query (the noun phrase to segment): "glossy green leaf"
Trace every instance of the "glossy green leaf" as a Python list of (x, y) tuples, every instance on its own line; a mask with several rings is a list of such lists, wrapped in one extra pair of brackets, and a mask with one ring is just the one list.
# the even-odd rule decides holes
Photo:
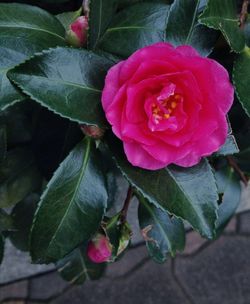
[(0, 233), (0, 264), (1, 264), (3, 259), (4, 253), (4, 238)]
[(110, 257), (110, 261), (114, 262), (128, 247), (130, 243), (132, 234), (132, 231), (127, 221), (123, 221), (122, 216), (120, 211), (119, 213), (112, 217), (113, 218), (108, 218), (103, 221), (102, 226), (103, 229), (108, 238), (110, 243), (112, 247), (112, 256)]
[(80, 247), (74, 250), (68, 255), (64, 258), (55, 264), (58, 270), (58, 271), (64, 280), (68, 281), (72, 284), (81, 284), (87, 279), (91, 280), (95, 280), (101, 277), (105, 269), (105, 263), (98, 264), (91, 262), (88, 258), (86, 254), (86, 246), (82, 245)]
[(91, 140), (87, 138), (77, 146), (62, 163), (47, 186), (46, 190), (42, 196), (34, 221), (31, 236), (31, 255), (34, 262), (43, 263), (54, 262), (62, 258), (82, 242), (86, 241), (95, 233), (99, 226), (103, 217), (107, 204), (107, 194), (104, 176), (99, 163), (99, 154)]
[(64, 41), (65, 32), (63, 27), (58, 20), (47, 12), (37, 7), (23, 4), (11, 3), (12, 4), (2, 3), (0, 5), (0, 51), (1, 55), (0, 66), (0, 84), (1, 88), (0, 95), (0, 108), (1, 110), (14, 103), (15, 102), (23, 99), (23, 97), (20, 93), (9, 81), (6, 75), (7, 71), (26, 59), (33, 54), (46, 48), (65, 45), (65, 39)]
[(90, 49), (94, 49), (97, 47), (98, 43), (108, 26), (116, 9), (118, 0), (90, 0), (89, 3), (89, 22), (88, 43), (88, 48)]
[(234, 136), (232, 135), (228, 135), (228, 136), (225, 143), (219, 150), (216, 154), (217, 155), (224, 155), (222, 156), (230, 155), (234, 154), (239, 153), (239, 149)]
[(113, 62), (113, 64), (115, 64), (122, 60), (122, 58), (110, 53), (106, 52), (102, 50), (99, 49), (95, 51), (96, 54), (102, 57), (104, 57), (104, 59), (107, 59)]
[(62, 116), (78, 122), (87, 124), (98, 125), (102, 127), (106, 125), (106, 121), (101, 104), (101, 94), (106, 73), (113, 63), (106, 59), (86, 50), (81, 50), (70, 48), (57, 48), (41, 54), (39, 54), (10, 71), (8, 75), (22, 90), (34, 100), (40, 103), (58, 114)]
[(229, 44), (233, 51), (238, 52), (242, 51), (245, 45), (245, 41), (243, 32), (239, 29), (239, 20), (237, 14), (237, 8), (235, 0), (209, 0), (206, 8), (200, 17), (199, 21), (208, 27), (215, 29), (220, 30)]
[(218, 36), (216, 31), (210, 29), (198, 23), (198, 12), (200, 1), (198, 0), (175, 0), (170, 9), (167, 25), (166, 32), (166, 41), (171, 43), (176, 46), (183, 45), (190, 45), (197, 49), (202, 56), (208, 56), (211, 52), (216, 42)]
[(244, 28), (244, 32), (246, 40), (246, 43), (249, 48), (250, 46), (250, 14), (248, 14), (248, 17)]
[(132, 166), (125, 158), (121, 145), (117, 143), (117, 140), (112, 137), (109, 140), (109, 147), (116, 160), (118, 166), (126, 178), (137, 190), (140, 194), (156, 206), (187, 221), (204, 236), (208, 238), (214, 238), (214, 232), (215, 224), (217, 217), (217, 207), (218, 195), (215, 180), (211, 168), (206, 160), (202, 160), (198, 165), (190, 168), (183, 168), (175, 166), (170, 166), (162, 170), (152, 171), (145, 170)]
[(76, 11), (67, 12), (56, 15), (56, 17), (61, 23), (64, 27), (66, 31), (68, 30), (70, 26), (77, 18), (81, 16), (82, 12), (82, 7), (80, 7), (80, 9)]
[(218, 214), (218, 219), (216, 223), (216, 228), (217, 236), (219, 236), (230, 220), (234, 215), (237, 209), (240, 202), (241, 194), (241, 187), (239, 179), (236, 175), (233, 169), (226, 167), (216, 172), (215, 175), (219, 191), (222, 196), (222, 201), (219, 207)]
[(105, 175), (107, 188), (108, 196), (107, 210), (109, 210), (113, 207), (116, 202), (117, 195), (119, 195), (119, 189), (117, 175), (120, 174), (120, 173), (113, 161), (112, 156), (109, 151), (104, 144), (100, 144), (98, 148), (100, 152), (100, 156), (102, 160), (104, 175)]
[(235, 156), (236, 159), (238, 164), (243, 172), (244, 172), (248, 175), (250, 175), (250, 147), (245, 149)]
[(139, 206), (138, 214), (140, 226), (143, 238), (145, 239), (147, 247), (149, 254), (155, 261), (159, 263), (163, 263), (167, 258), (169, 254), (174, 257), (177, 251), (182, 251), (185, 246), (185, 231), (183, 221), (173, 216), (172, 219), (167, 212), (162, 210), (149, 202), (141, 196), (139, 198), (140, 203)]
[(12, 217), (6, 212), (2, 209), (0, 209), (0, 233), (4, 231), (6, 231), (13, 230), (14, 228)]
[(0, 122), (0, 165), (1, 163), (4, 159), (6, 157), (7, 147), (7, 133), (6, 126), (4, 123), (2, 126)]
[(156, 3), (141, 3), (129, 7), (123, 10), (115, 16), (106, 32), (105, 33), (100, 43), (100, 48), (106, 51), (126, 58), (138, 49), (157, 42), (164, 41), (166, 22), (169, 6), (167, 5)]
[(172, 0), (119, 0), (118, 4), (118, 8), (121, 9), (122, 9), (129, 6), (133, 5), (137, 3), (147, 2), (148, 3), (159, 3), (170, 4), (174, 1)]
[[(4, 136), (6, 140), (5, 148), (11, 147), (30, 142), (32, 140), (33, 130), (32, 120), (30, 114), (32, 110), (32, 105), (30, 101), (23, 101), (10, 107), (5, 110), (0, 112), (0, 129), (1, 127), (5, 128), (6, 133)], [(2, 148), (5, 145), (3, 144)]]
[(250, 84), (250, 48), (245, 47), (245, 51), (238, 55), (238, 56), (235, 61), (234, 65), (233, 74), (233, 81), (239, 101), (240, 101), (246, 113), (250, 116), (250, 96), (249, 92)]
[(11, 206), (17, 203), (26, 197), (30, 193), (40, 188), (41, 182), (41, 176), (37, 168), (33, 154), (27, 149), (23, 148), (18, 148), (8, 152), (5, 160), (0, 166), (0, 207), (6, 207)]
[(13, 209), (11, 213), (12, 220), (14, 227), (14, 231), (11, 231), (8, 235), (8, 236), (15, 247), (22, 251), (28, 251), (29, 249), (29, 237), (34, 215), (36, 210), (38, 201), (39, 201), (39, 197), (38, 195), (33, 193), (26, 198), (22, 201), (17, 204)]

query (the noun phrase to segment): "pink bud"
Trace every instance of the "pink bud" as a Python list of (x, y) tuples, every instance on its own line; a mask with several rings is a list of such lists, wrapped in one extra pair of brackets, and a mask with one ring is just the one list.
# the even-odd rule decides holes
[(86, 44), (87, 40), (88, 22), (88, 18), (84, 16), (81, 16), (77, 18), (76, 21), (71, 24), (69, 29), (66, 34), (66, 41), (71, 45), (75, 47), (82, 47)]
[(103, 137), (105, 131), (102, 129), (96, 126), (81, 125), (81, 129), (84, 134), (95, 139), (99, 139)]
[(101, 263), (109, 261), (112, 254), (112, 247), (108, 239), (105, 235), (98, 233), (88, 244), (87, 250), (87, 254), (90, 260), (95, 263)]

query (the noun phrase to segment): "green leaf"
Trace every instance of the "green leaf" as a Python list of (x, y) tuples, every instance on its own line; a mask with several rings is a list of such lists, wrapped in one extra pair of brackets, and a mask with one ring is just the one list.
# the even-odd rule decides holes
[(8, 152), (5, 160), (0, 166), (0, 207), (8, 207), (13, 205), (17, 203), (26, 197), (30, 193), (40, 188), (41, 182), (41, 176), (37, 168), (33, 154), (27, 149), (23, 148), (18, 148)]
[(198, 23), (198, 12), (200, 1), (198, 0), (176, 0), (171, 6), (167, 23), (166, 34), (166, 41), (171, 43), (175, 46), (184, 45), (190, 45), (197, 49), (202, 56), (208, 56), (211, 52), (216, 42), (218, 36), (216, 32)]
[(108, 218), (103, 221), (102, 225), (102, 229), (103, 229), (106, 236), (107, 236), (112, 247), (112, 255), (110, 259), (110, 261), (114, 262), (128, 247), (130, 243), (132, 234), (132, 231), (130, 226), (126, 220), (124, 220), (124, 219), (121, 212), (119, 212), (119, 213), (112, 217), (113, 218)]
[(200, 22), (210, 28), (216, 29), (221, 31), (229, 44), (233, 51), (238, 52), (242, 51), (245, 45), (245, 41), (243, 32), (239, 29), (239, 20), (237, 16), (237, 8), (235, 0), (219, 0), (221, 1), (213, 0), (209, 0), (206, 8), (199, 18)]
[(169, 9), (168, 5), (156, 3), (142, 3), (140, 4), (136, 4), (123, 10), (115, 16), (106, 32), (105, 33), (100, 43), (99, 47), (107, 52), (113, 53), (119, 56), (127, 57), (138, 49), (157, 42), (164, 41), (166, 22)]
[(13, 209), (11, 213), (12, 221), (15, 228), (14, 230), (9, 233), (8, 232), (8, 236), (15, 247), (22, 251), (28, 251), (29, 249), (29, 237), (32, 224), (34, 215), (37, 207), (37, 204), (39, 200), (39, 196), (36, 194), (31, 194), (26, 198), (22, 201), (17, 204)]
[(181, 251), (185, 248), (185, 231), (184, 226), (182, 221), (174, 216), (171, 218), (166, 211), (164, 211), (156, 207), (141, 196), (139, 198), (140, 203), (138, 213), (140, 226), (142, 234), (146, 242), (147, 247), (149, 254), (155, 261), (159, 263), (163, 263), (167, 258), (169, 253), (173, 258), (178, 250)]
[[(32, 105), (30, 101), (24, 101), (10, 107), (5, 110), (0, 112), (0, 126), (6, 129), (6, 139), (5, 148), (15, 146), (29, 142), (32, 140), (33, 130), (32, 122), (33, 122), (31, 118), (30, 111), (32, 111)], [(5, 146), (2, 144), (2, 148)]]
[(13, 230), (14, 226), (13, 225), (13, 221), (11, 216), (2, 209), (0, 209), (0, 233), (4, 231), (6, 231)]
[(41, 198), (33, 225), (31, 236), (31, 255), (34, 262), (41, 263), (45, 263), (54, 262), (62, 258), (81, 243), (88, 240), (93, 235), (100, 225), (107, 203), (107, 194), (104, 176), (100, 168), (98, 152), (90, 139), (87, 138), (77, 146), (61, 164), (53, 176)]
[(57, 266), (58, 271), (64, 280), (68, 281), (72, 284), (82, 284), (86, 279), (95, 280), (101, 277), (105, 269), (105, 263), (98, 264), (91, 262), (88, 258), (86, 252), (86, 246), (82, 246), (74, 250), (68, 255), (63, 259), (56, 263), (56, 268)]
[(219, 207), (218, 214), (218, 219), (216, 223), (216, 232), (218, 237), (221, 234), (226, 226), (230, 220), (234, 215), (237, 209), (240, 202), (241, 194), (241, 187), (239, 179), (236, 175), (233, 169), (229, 167), (226, 167), (216, 172), (215, 175), (219, 191), (222, 195), (222, 201)]
[(240, 167), (242, 171), (249, 175), (250, 175), (250, 161), (249, 163), (250, 157), (250, 147), (242, 151), (234, 157), (237, 159), (237, 162)]
[(98, 43), (108, 26), (112, 17), (115, 12), (117, 5), (118, 0), (90, 0), (89, 7), (89, 22), (88, 43), (88, 48), (91, 49), (95, 49)]
[(100, 152), (100, 156), (102, 160), (104, 174), (106, 179), (107, 191), (108, 195), (107, 210), (109, 210), (113, 207), (116, 202), (117, 195), (119, 195), (119, 189), (117, 180), (117, 175), (120, 174), (120, 173), (113, 161), (112, 156), (106, 146), (102, 143), (101, 143), (98, 148)]
[(137, 3), (145, 2), (150, 3), (150, 2), (153, 3), (157, 3), (172, 4), (170, 3), (174, 0), (120, 0), (118, 4), (118, 8), (121, 9), (125, 8), (125, 7), (133, 5)]
[(68, 30), (70, 26), (77, 18), (81, 16), (82, 12), (82, 7), (81, 7), (76, 11), (67, 12), (56, 15), (56, 17), (61, 23), (64, 27), (66, 31)]
[(140, 194), (156, 206), (187, 221), (204, 236), (210, 239), (214, 237), (214, 230), (217, 217), (217, 205), (218, 197), (216, 183), (211, 168), (206, 160), (202, 160), (198, 165), (190, 168), (183, 168), (175, 166), (170, 166), (162, 170), (152, 171), (145, 170), (132, 166), (125, 158), (123, 150), (121, 146), (113, 136), (109, 141), (109, 147), (115, 158), (118, 166), (126, 178), (137, 190)]
[(104, 59), (107, 59), (113, 62), (113, 64), (115, 64), (122, 60), (122, 58), (112, 54), (99, 49), (95, 51), (96, 54), (102, 57), (104, 57)]
[(70, 48), (57, 48), (37, 55), (29, 60), (10, 71), (8, 75), (22, 90), (26, 94), (36, 101), (58, 114), (62, 116), (81, 123), (96, 125), (101, 127), (106, 126), (106, 121), (101, 104), (101, 93), (103, 86), (105, 76), (108, 69), (112, 66), (112, 62), (89, 51)]
[(237, 96), (243, 107), (248, 116), (250, 117), (250, 96), (249, 92), (250, 82), (250, 48), (245, 47), (245, 51), (238, 55), (238, 56), (235, 61), (234, 65), (233, 74), (233, 81), (235, 88)]
[(3, 259), (4, 253), (4, 238), (0, 233), (0, 264), (1, 264)]
[(250, 16), (248, 13), (248, 17), (246, 23), (245, 22), (244, 32), (246, 40), (246, 43), (249, 48), (250, 46)]
[(225, 143), (216, 154), (217, 155), (224, 155), (222, 156), (230, 155), (234, 154), (239, 153), (239, 149), (234, 136), (230, 134), (227, 138)]
[(6, 125), (0, 125), (0, 165), (1, 163), (4, 159), (6, 157), (7, 147), (7, 136)]
[(53, 47), (59, 45), (64, 46), (65, 42), (64, 38), (65, 34), (64, 28), (56, 18), (45, 11), (37, 7), (23, 4), (11, 3), (13, 4), (1, 3), (0, 6), (0, 51), (1, 55), (0, 68), (0, 84), (1, 88), (0, 97), (0, 110), (4, 109), (15, 102), (23, 99), (23, 97), (20, 93), (9, 81), (6, 75), (7, 71), (23, 61), (33, 54), (46, 48)]

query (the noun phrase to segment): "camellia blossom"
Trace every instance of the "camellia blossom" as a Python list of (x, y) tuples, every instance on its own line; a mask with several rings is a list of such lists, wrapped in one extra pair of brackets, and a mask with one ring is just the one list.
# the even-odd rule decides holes
[(98, 233), (88, 244), (87, 250), (87, 254), (90, 260), (95, 263), (101, 263), (109, 261), (111, 257), (112, 253), (112, 246), (109, 241), (107, 237), (105, 235)]
[(112, 126), (113, 131), (117, 137), (123, 141), (125, 154), (132, 165), (151, 170), (163, 168), (170, 164), (174, 164), (184, 167), (189, 167), (198, 163), (202, 157), (208, 156), (217, 151), (225, 142), (228, 131), (228, 126), (226, 116), (233, 102), (234, 91), (229, 79), (228, 72), (218, 63), (211, 59), (201, 57), (193, 47), (184, 45), (175, 48), (169, 43), (158, 43), (136, 51), (126, 60), (120, 62), (111, 68), (106, 76), (105, 85), (102, 96), (102, 103), (107, 119)]
[(86, 44), (87, 40), (88, 22), (88, 18), (85, 16), (81, 16), (77, 18), (76, 21), (71, 24), (69, 29), (66, 34), (66, 39), (69, 44), (76, 47), (82, 47)]

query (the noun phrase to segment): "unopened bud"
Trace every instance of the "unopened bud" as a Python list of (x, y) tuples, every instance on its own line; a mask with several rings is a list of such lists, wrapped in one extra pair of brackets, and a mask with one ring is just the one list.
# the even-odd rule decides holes
[(86, 45), (87, 40), (88, 22), (88, 18), (84, 16), (81, 16), (77, 18), (76, 21), (71, 24), (69, 29), (66, 34), (66, 40), (68, 43), (69, 44), (75, 47), (82, 47), (85, 45)]
[(103, 136), (105, 131), (102, 129), (96, 126), (82, 125), (81, 124), (81, 129), (84, 134), (92, 138), (97, 139), (101, 139)]
[(105, 235), (98, 233), (88, 244), (87, 250), (87, 254), (90, 260), (95, 263), (100, 263), (107, 262), (110, 260), (112, 253), (112, 246), (109, 241), (109, 240)]

